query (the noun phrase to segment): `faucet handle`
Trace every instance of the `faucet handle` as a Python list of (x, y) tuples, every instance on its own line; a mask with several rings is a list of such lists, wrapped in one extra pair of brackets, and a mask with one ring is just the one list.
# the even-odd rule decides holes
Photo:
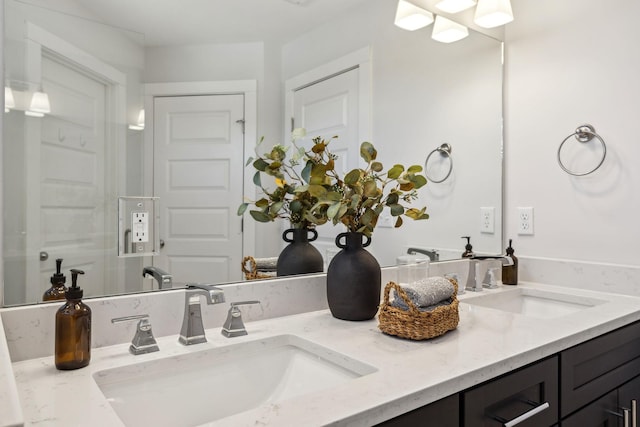
[(142, 314), (140, 315), (134, 315), (114, 318), (110, 319), (113, 324), (118, 323), (136, 320), (139, 320), (137, 326), (135, 335), (129, 348), (130, 353), (137, 355), (154, 352), (160, 350), (153, 335), (151, 325), (148, 314)]
[(240, 309), (238, 307), (243, 305), (262, 304), (257, 300), (231, 302), (227, 317), (222, 329), (221, 334), (228, 338), (240, 336), (248, 334), (244, 325), (242, 318)]

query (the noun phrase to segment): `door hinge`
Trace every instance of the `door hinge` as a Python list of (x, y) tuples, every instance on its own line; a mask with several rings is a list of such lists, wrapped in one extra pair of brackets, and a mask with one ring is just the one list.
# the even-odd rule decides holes
[(294, 117), (291, 117), (291, 132), (293, 132), (295, 128), (294, 123)]
[(242, 234), (244, 231), (244, 217), (242, 217), (241, 220), (241, 230), (240, 230)]
[(245, 120), (243, 119), (238, 119), (240, 120), (236, 120), (236, 124), (237, 123), (241, 124), (242, 128), (242, 132), (244, 135), (245, 131)]

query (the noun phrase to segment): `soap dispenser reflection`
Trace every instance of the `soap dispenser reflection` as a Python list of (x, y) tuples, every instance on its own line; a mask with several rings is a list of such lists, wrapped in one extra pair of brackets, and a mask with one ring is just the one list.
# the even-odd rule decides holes
[(502, 265), (502, 283), (505, 285), (517, 285), (518, 279), (518, 259), (514, 254), (514, 250), (512, 247), (512, 239), (509, 240), (509, 245), (506, 250), (506, 256), (511, 258), (513, 262), (513, 265)]
[(67, 302), (57, 310), (55, 321), (55, 365), (57, 369), (64, 370), (78, 369), (88, 365), (90, 360), (91, 340), (91, 309), (81, 301), (83, 294), (83, 290), (77, 286), (77, 279), (79, 274), (85, 274), (80, 270), (72, 269), (72, 286), (68, 288), (65, 295)]
[(464, 236), (460, 237), (463, 239), (467, 239), (467, 242), (465, 246), (465, 250), (463, 254), (462, 253), (462, 258), (470, 258), (474, 256), (474, 254), (472, 250), (472, 246), (470, 243), (470, 236)]
[(45, 291), (42, 298), (44, 302), (50, 301), (61, 300), (65, 299), (66, 288), (65, 284), (66, 282), (66, 278), (61, 272), (61, 266), (63, 259), (59, 258), (60, 259), (56, 259), (56, 273), (52, 275), (50, 279), (51, 287)]

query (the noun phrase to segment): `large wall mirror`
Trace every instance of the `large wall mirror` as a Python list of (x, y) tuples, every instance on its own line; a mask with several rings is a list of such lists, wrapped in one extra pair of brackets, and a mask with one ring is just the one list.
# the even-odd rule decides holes
[[(410, 33), (393, 26), (396, 2), (387, 0), (248, 0), (241, 2), (223, 0), (191, 2), (187, 8), (179, 1), (4, 0), (4, 81), (14, 100), (6, 106), (3, 121), (3, 216), (4, 306), (40, 302), (59, 257), (63, 259), (63, 275), (71, 268), (82, 268), (87, 274), (82, 278), (86, 296), (100, 296), (158, 289), (158, 282), (141, 276), (144, 266), (158, 266), (172, 273), (176, 286), (187, 281), (228, 282), (241, 280), (241, 256), (274, 257), (280, 252), (282, 224), (251, 224), (250, 244), (240, 236), (239, 251), (224, 268), (214, 262), (194, 263), (195, 256), (167, 255), (178, 246), (161, 231), (160, 238), (167, 243), (158, 256), (118, 257), (118, 196), (159, 196), (161, 201), (170, 199), (159, 190), (164, 170), (157, 160), (176, 154), (157, 151), (165, 131), (191, 146), (200, 163), (173, 162), (174, 186), (184, 188), (199, 200), (209, 194), (204, 182), (217, 187), (221, 161), (197, 151), (198, 142), (212, 136), (221, 140), (237, 133), (243, 145), (238, 152), (242, 164), (259, 137), (265, 135), (265, 144), (288, 143), (290, 122), (287, 101), (289, 84), (359, 54), (362, 74), (356, 85), (360, 99), (356, 138), (372, 140), (383, 164), (423, 164), (429, 155), (432, 180), (420, 193), (418, 204), (427, 206), (430, 220), (406, 223), (399, 229), (377, 227), (370, 248), (382, 265), (392, 265), (410, 246), (437, 251), (441, 260), (459, 257), (465, 246), (461, 236), (470, 236), (475, 252), (496, 254), (502, 252), (502, 42), (471, 29), (468, 37), (450, 45), (431, 40), (431, 27)], [(208, 246), (203, 236), (225, 233), (230, 228), (243, 226), (235, 214), (215, 222), (199, 221), (192, 206), (183, 206), (179, 196), (172, 212), (159, 218), (162, 224), (179, 224), (183, 248)], [(229, 191), (240, 199), (255, 190), (242, 170)], [(226, 120), (202, 111), (232, 111), (239, 109), (240, 119)], [(34, 93), (47, 93), (49, 107), (39, 108), (31, 103)], [(203, 82), (204, 97), (180, 91)], [(308, 131), (330, 135), (335, 129), (309, 126)], [(166, 111), (174, 112), (170, 129), (160, 119)], [(144, 129), (137, 128), (142, 108), (147, 112)], [(223, 98), (224, 108), (218, 105), (221, 95), (240, 95), (239, 99)], [(447, 145), (452, 148), (449, 157), (436, 149)], [(250, 137), (242, 133), (245, 124), (253, 129)], [(491, 217), (490, 228), (483, 222), (487, 211)]]

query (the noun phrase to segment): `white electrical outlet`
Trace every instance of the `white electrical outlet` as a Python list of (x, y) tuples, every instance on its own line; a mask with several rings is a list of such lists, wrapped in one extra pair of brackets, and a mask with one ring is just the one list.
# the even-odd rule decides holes
[(494, 207), (480, 207), (481, 214), (481, 218), (480, 229), (481, 233), (493, 234), (495, 232), (494, 213)]
[(132, 242), (149, 242), (149, 212), (132, 212)]
[(377, 225), (383, 228), (393, 228), (395, 224), (395, 218), (393, 217), (388, 213), (384, 213), (379, 216), (378, 223)]
[(533, 235), (534, 233), (533, 208), (534, 207), (518, 207), (518, 235)]

